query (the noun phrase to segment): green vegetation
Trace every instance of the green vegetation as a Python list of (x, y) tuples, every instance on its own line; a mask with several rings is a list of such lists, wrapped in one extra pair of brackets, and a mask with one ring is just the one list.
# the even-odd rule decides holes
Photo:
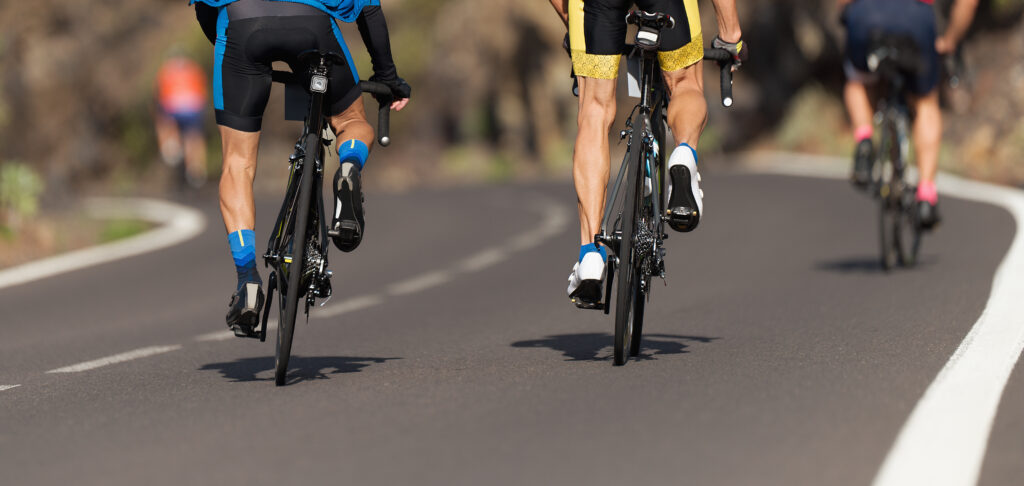
[(103, 243), (126, 238), (139, 234), (149, 229), (151, 225), (143, 221), (130, 219), (117, 219), (104, 222), (99, 237), (99, 241)]
[(14, 229), (19, 227), (24, 219), (34, 216), (39, 211), (39, 200), (44, 188), (43, 182), (39, 175), (29, 166), (18, 162), (8, 162), (0, 164), (0, 220), (4, 226)]

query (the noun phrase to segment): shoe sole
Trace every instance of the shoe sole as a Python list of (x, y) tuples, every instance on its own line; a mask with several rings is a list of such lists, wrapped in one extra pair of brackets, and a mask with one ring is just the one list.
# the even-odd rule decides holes
[[(342, 178), (340, 186), (336, 192), (336, 199), (346, 203), (341, 205), (341, 212), (337, 217), (332, 229), (328, 233), (336, 247), (343, 252), (351, 252), (361, 243), (362, 233), (362, 227), (354, 210), (355, 205), (354, 198), (357, 194), (361, 196), (361, 192), (358, 187), (350, 187), (347, 179)], [(356, 182), (353, 186), (359, 186)]]
[(577, 307), (587, 309), (594, 309), (602, 306), (601, 299), (602, 301), (603, 286), (601, 280), (584, 280), (570, 296), (570, 301), (574, 303)]
[(234, 333), (236, 337), (253, 337), (260, 320), (260, 315), (264, 302), (264, 298), (259, 284), (253, 283), (246, 283), (246, 306), (239, 314), (236, 318), (227, 322), (228, 326)]
[[(671, 167), (669, 173), (673, 183), (673, 189), (666, 213), (667, 221), (671, 228), (679, 232), (691, 232), (698, 226), (700, 218), (695, 197), (692, 191), (691, 175), (688, 168), (681, 165)], [(676, 190), (682, 187), (686, 190)]]

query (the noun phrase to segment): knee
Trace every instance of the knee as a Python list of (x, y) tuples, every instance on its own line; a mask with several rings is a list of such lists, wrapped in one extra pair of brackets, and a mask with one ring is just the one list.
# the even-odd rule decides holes
[(614, 96), (608, 97), (591, 96), (581, 100), (578, 119), (578, 123), (580, 127), (588, 125), (602, 127), (606, 132), (614, 122), (616, 112), (616, 105)]

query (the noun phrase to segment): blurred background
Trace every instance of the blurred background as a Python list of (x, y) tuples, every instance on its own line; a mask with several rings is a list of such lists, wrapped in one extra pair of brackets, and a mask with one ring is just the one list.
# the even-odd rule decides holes
[[(208, 182), (199, 189), (182, 190), (177, 171), (162, 160), (154, 125), (157, 72), (171, 54), (193, 58), (209, 75), (214, 54), (185, 0), (78, 0), (0, 1), (0, 268), (48, 254), (144, 231), (146, 223), (128, 220), (93, 220), (75, 204), (87, 195), (125, 195), (205, 199), (213, 205), (221, 153), (211, 109), (206, 114)], [(560, 45), (565, 29), (546, 0), (384, 0), (399, 74), (415, 88), (408, 110), (392, 118), (394, 146), (374, 153), (365, 182), (376, 191), (401, 191), (415, 186), (495, 183), (538, 178), (568, 179), (577, 101), (570, 93), (570, 61)], [(842, 32), (834, 0), (738, 0), (744, 34), (753, 56), (735, 79), (737, 104), (726, 112), (717, 102), (717, 69), (706, 69), (711, 122), (701, 142), (702, 153), (726, 165), (741, 152), (775, 150), (849, 156), (853, 143), (840, 97)], [(958, 83), (943, 83), (947, 114), (941, 169), (1014, 186), (1024, 184), (1024, 0), (982, 0), (978, 16), (962, 50), (962, 63), (949, 63)], [(301, 125), (283, 120), (283, 90), (276, 84), (265, 119), (257, 191), (282, 191), (287, 158)], [(363, 76), (370, 76), (369, 61), (353, 24), (341, 26)], [(701, 1), (706, 41), (715, 34), (714, 17), (710, 2)], [(936, 1), (936, 9), (945, 10), (950, 2)], [(622, 107), (629, 105), (620, 89)]]

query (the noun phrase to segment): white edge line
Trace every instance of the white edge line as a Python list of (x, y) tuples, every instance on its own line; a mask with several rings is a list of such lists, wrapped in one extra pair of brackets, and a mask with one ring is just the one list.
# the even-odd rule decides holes
[[(897, 486), (923, 484), (931, 486), (969, 486), (977, 483), (987, 450), (989, 439), (1004, 389), (1024, 348), (1024, 316), (1016, 304), (1024, 291), (1024, 193), (1015, 189), (966, 179), (942, 173), (936, 180), (941, 192), (960, 198), (999, 206), (1010, 212), (1017, 227), (1012, 243), (994, 275), (990, 295), (982, 314), (930, 385), (904, 424), (873, 482), (873, 486)], [(752, 171), (819, 177), (845, 178), (849, 169), (847, 160), (830, 158), (828, 164), (808, 164), (814, 157), (772, 154), (789, 162), (747, 167)]]
[(98, 359), (47, 371), (47, 373), (71, 373), (87, 371), (106, 366), (151, 356), (181, 349), (182, 345), (169, 345), (165, 346), (153, 346), (142, 348)]
[(5, 391), (16, 388), (22, 386), (19, 384), (15, 384), (17, 385), (0, 385), (0, 392)]
[(375, 306), (384, 303), (384, 297), (374, 294), (351, 298), (333, 305), (326, 306), (318, 312), (312, 315), (315, 318), (326, 318), (335, 317), (347, 313), (353, 312)]
[(122, 240), (78, 250), (24, 264), (0, 271), (0, 289), (22, 284), (57, 275), (166, 248), (188, 240), (200, 234), (205, 227), (205, 217), (197, 210), (166, 201), (138, 198), (125, 199), (105, 198), (93, 198), (85, 201), (90, 213), (109, 217), (125, 216), (141, 218), (162, 225), (156, 229)]
[(452, 271), (447, 270), (436, 270), (393, 284), (388, 287), (388, 293), (397, 296), (410, 294), (422, 291), (447, 283), (453, 279)]

